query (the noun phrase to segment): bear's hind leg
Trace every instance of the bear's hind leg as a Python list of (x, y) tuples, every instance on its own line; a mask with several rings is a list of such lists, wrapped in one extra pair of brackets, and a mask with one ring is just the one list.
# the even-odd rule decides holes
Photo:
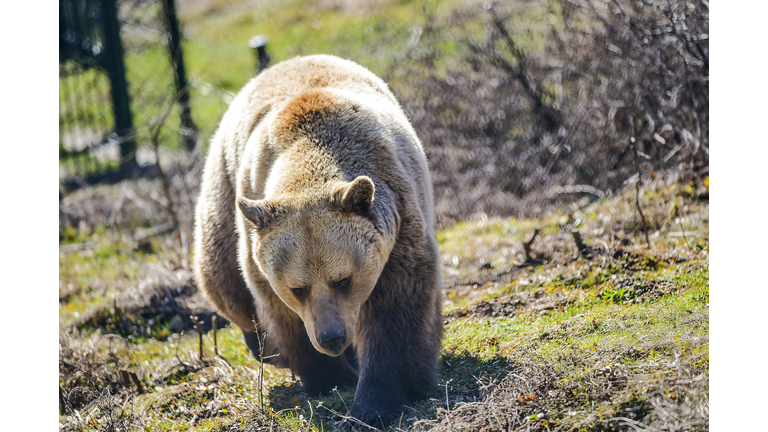
[[(237, 260), (237, 234), (235, 228), (235, 192), (228, 178), (222, 155), (220, 143), (212, 145), (206, 164), (195, 216), (194, 261), (195, 277), (198, 287), (215, 306), (220, 313), (240, 328), (243, 332), (247, 344), (258, 360), (261, 350), (255, 332), (258, 322), (254, 300), (243, 279)], [(263, 354), (265, 358), (275, 350), (267, 344)]]

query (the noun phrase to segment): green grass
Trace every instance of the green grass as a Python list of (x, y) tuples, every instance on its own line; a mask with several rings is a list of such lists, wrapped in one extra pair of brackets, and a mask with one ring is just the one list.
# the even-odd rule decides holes
[[(524, 314), (494, 319), (474, 318), (456, 320), (447, 325), (441, 360), (441, 383), (448, 386), (450, 397), (472, 393), (477, 382), (500, 377), (516, 362), (548, 364), (563, 374), (563, 386), (588, 387), (586, 382), (593, 373), (611, 364), (633, 365), (689, 356), (697, 356), (695, 367), (703, 371), (708, 371), (708, 349), (706, 345), (691, 343), (691, 329), (684, 324), (689, 315), (707, 311), (708, 290), (705, 266), (699, 273), (688, 278), (692, 283), (684, 285), (680, 295), (662, 299), (652, 304), (623, 305), (605, 301), (597, 295), (587, 294), (578, 304), (542, 317)], [(176, 349), (173, 337), (167, 342), (147, 341), (131, 346), (129, 368), (161, 362), (167, 363), (178, 350), (184, 360), (196, 357), (197, 341), (195, 336), (184, 336)], [(193, 382), (202, 372), (197, 372), (167, 381), (144, 399), (153, 430), (180, 430), (163, 420), (162, 404), (178, 406), (189, 402), (175, 397), (168, 387)], [(243, 344), (239, 330), (230, 327), (218, 333), (220, 351), (234, 367), (241, 365), (257, 369), (250, 354)], [(307, 403), (311, 403), (319, 412), (319, 402), (335, 411), (343, 413), (352, 400), (352, 389), (343, 389), (338, 393), (316, 400), (305, 401), (300, 397), (283, 400), (273, 410), (302, 406), (307, 410)], [(233, 403), (249, 399), (255, 403), (254, 385), (255, 375), (246, 375), (241, 384), (224, 386), (219, 389)], [(268, 387), (280, 387), (290, 382), (287, 372), (267, 365), (266, 383)], [(434, 417), (435, 403), (421, 402), (413, 408), (425, 418)], [(295, 431), (304, 428), (292, 411), (278, 417)], [(199, 423), (189, 430), (210, 430), (218, 424), (229, 423), (223, 411), (224, 418)], [(316, 423), (318, 429), (332, 431), (334, 427), (327, 417)], [(695, 337), (706, 338), (709, 328), (705, 325), (692, 329)], [(209, 332), (205, 337), (206, 355), (211, 356), (212, 336)], [(643, 341), (639, 351), (628, 350), (639, 338)], [(639, 383), (631, 391), (641, 393), (650, 389)], [(587, 366), (574, 369), (572, 364), (575, 357)], [(432, 397), (442, 399), (443, 389), (437, 388)], [(183, 398), (202, 397), (198, 391)], [(611, 404), (605, 403), (601, 410), (611, 410)], [(651, 383), (651, 387), (660, 386), (665, 384)]]
[[(660, 396), (675, 406), (701, 397), (702, 387), (686, 385), (709, 375), (708, 331), (709, 287), (707, 205), (684, 199), (679, 203), (687, 209), (686, 230), (706, 234), (689, 243), (664, 233), (679, 229), (666, 204), (648, 208), (648, 216), (661, 230), (649, 249), (640, 243), (641, 235), (633, 241), (613, 241), (613, 249), (626, 248), (623, 253), (599, 254), (590, 260), (579, 256), (561, 235), (576, 224), (590, 245), (606, 239), (632, 222), (632, 196), (629, 192), (566, 215), (554, 213), (539, 219), (494, 218), (458, 223), (437, 233), (447, 293), (443, 312), (448, 316), (439, 367), (440, 381), (430, 398), (410, 406), (404, 418), (440, 420), (447, 392), (451, 407), (459, 401), (483, 401), (481, 388), (512, 373), (547, 385), (547, 393), (520, 402), (523, 409), (532, 404), (530, 416), (545, 412), (548, 424), (574, 424), (591, 431), (598, 422), (630, 412), (653, 413), (649, 398)], [(230, 425), (256, 421), (258, 410), (258, 364), (244, 344), (241, 332), (231, 325), (217, 332), (219, 353), (229, 362), (227, 366), (214, 358), (212, 331), (203, 335), (207, 365), (199, 365), (197, 335), (172, 333), (167, 324), (159, 323), (147, 336), (131, 335), (118, 344), (102, 334), (105, 329), (82, 327), (79, 334), (68, 330), (82, 314), (111, 309), (115, 294), (142, 281), (149, 266), (178, 265), (177, 246), (172, 238), (160, 237), (152, 240), (151, 254), (132, 248), (121, 235), (102, 226), (61, 227), (61, 247), (89, 242), (91, 249), (60, 254), (60, 331), (82, 350), (95, 349), (89, 356), (94, 365), (102, 361), (137, 373), (150, 391), (133, 399), (151, 430), (220, 430)], [(289, 430), (305, 430), (310, 415), (317, 430), (334, 430), (333, 412), (344, 413), (353, 400), (353, 389), (345, 388), (319, 399), (305, 398), (287, 370), (265, 365), (264, 403), (274, 414), (264, 418)], [(535, 244), (547, 260), (538, 265), (519, 265), (520, 256), (508, 249), (520, 249), (521, 239), (527, 239), (536, 226), (544, 233)], [(668, 201), (683, 188), (673, 186), (645, 191), (642, 199)], [(499, 316), (490, 316), (481, 305), (520, 304)], [(206, 418), (192, 421), (186, 409), (211, 405)], [(598, 388), (607, 387), (613, 392), (609, 401), (595, 396)], [(479, 268), (483, 262), (495, 262), (493, 270)], [(551, 371), (555, 378), (540, 375), (539, 369)], [(513, 272), (508, 280), (503, 277), (505, 271)], [(180, 369), (179, 361), (191, 366)], [(531, 396), (516, 394), (511, 399)]]
[[(653, 416), (650, 398), (661, 397), (674, 407), (702, 397), (702, 384), (687, 385), (709, 375), (709, 280), (706, 237), (681, 249), (677, 237), (659, 236), (651, 249), (629, 244), (629, 254), (582, 259), (566, 250), (549, 251), (555, 255), (541, 265), (516, 267), (515, 257), (498, 250), (520, 245), (513, 231), (526, 238), (534, 227), (546, 227), (542, 246), (558, 235), (552, 227), (568, 227), (569, 219), (583, 217), (580, 226), (587, 232), (598, 232), (606, 214), (621, 214), (621, 209), (631, 204), (629, 197), (602, 201), (568, 218), (556, 213), (537, 220), (493, 219), (458, 223), (437, 233), (443, 257), (459, 256), (457, 270), (446, 277), (447, 299), (443, 312), (448, 316), (439, 367), (440, 380), (431, 397), (408, 408), (401, 421), (406, 425), (415, 418), (436, 422), (445, 415), (446, 390), (451, 408), (461, 401), (486, 401), (482, 389), (491, 383), (501, 390), (500, 381), (512, 373), (544, 386), (545, 390), (507, 396), (531, 419), (540, 423), (577, 425), (576, 430), (594, 430), (596, 424), (625, 415)], [(285, 430), (336, 430), (332, 412), (344, 413), (352, 402), (354, 390), (346, 387), (319, 399), (306, 398), (288, 371), (265, 364), (264, 389), (265, 417), (258, 417), (258, 364), (245, 346), (240, 330), (230, 325), (217, 333), (219, 353), (229, 362), (226, 366), (213, 355), (213, 333), (203, 335), (207, 365), (199, 365), (197, 335), (182, 335), (161, 327), (149, 337), (129, 336), (124, 344), (106, 344), (100, 330), (68, 336), (77, 344), (97, 347), (92, 362), (103, 357), (139, 374), (150, 391), (133, 399), (150, 430), (182, 430), (213, 431), (257, 421), (272, 422)], [(113, 239), (105, 228), (83, 229), (63, 228), (62, 245), (92, 241), (97, 245), (90, 251), (61, 254), (61, 284), (80, 284), (83, 288), (60, 302), (61, 332), (76, 318), (75, 312), (111, 307), (111, 290), (98, 290), (98, 286), (135, 284), (147, 262), (162, 262), (173, 254), (168, 242), (156, 240), (150, 255), (140, 253)], [(508, 283), (476, 266), (497, 253), (498, 269), (517, 268), (518, 274)], [(479, 305), (520, 301), (520, 307), (501, 316), (489, 316)], [(706, 232), (708, 228), (691, 216), (691, 229)], [(488, 280), (461, 289), (464, 278)], [(610, 388), (610, 398), (601, 398), (598, 389)], [(664, 208), (652, 217), (664, 219)], [(193, 411), (204, 417), (191, 421)], [(701, 209), (701, 205), (688, 202), (689, 206)], [(179, 361), (191, 366), (180, 369)]]
[[(70, 322), (84, 313), (97, 309), (111, 306), (112, 301), (126, 283), (140, 279), (144, 268), (148, 263), (157, 264), (163, 260), (163, 255), (147, 254), (134, 249), (122, 239), (119, 232), (112, 232), (102, 225), (91, 229), (86, 226), (81, 229), (65, 227), (60, 234), (63, 238), (62, 245), (85, 244), (93, 244), (85, 250), (59, 254), (59, 295), (60, 299), (59, 318), (62, 323)], [(157, 240), (152, 240), (157, 249), (162, 249)]]
[[(514, 358), (515, 347), (531, 340), (556, 339), (555, 343), (546, 344), (535, 351), (541, 359), (554, 360), (568, 350), (576, 352), (596, 346), (607, 348), (619, 343), (627, 343), (633, 338), (645, 336), (655, 339), (672, 337), (686, 330), (681, 324), (687, 315), (708, 310), (708, 267), (704, 267), (690, 273), (680, 273), (676, 270), (667, 270), (659, 272), (648, 272), (645, 277), (649, 280), (656, 280), (668, 277), (681, 282), (679, 294), (662, 298), (653, 303), (629, 305), (615, 302), (599, 294), (601, 285), (597, 285), (588, 291), (581, 292), (577, 301), (560, 311), (554, 311), (541, 316), (527, 314), (491, 319), (460, 318), (448, 325), (444, 342), (444, 351), (448, 353), (467, 353), (485, 359), (500, 355)], [(568, 322), (566, 331), (561, 331), (564, 322)], [(557, 289), (549, 284), (544, 287)]]
[[(285, 2), (267, 2), (255, 7), (245, 7), (238, 2), (210, 1), (207, 9), (187, 10), (182, 7), (179, 16), (184, 37), (182, 44), (187, 75), (191, 84), (192, 115), (205, 145), (214, 132), (231, 99), (255, 73), (255, 57), (247, 42), (253, 35), (266, 34), (271, 38), (267, 47), (273, 64), (299, 55), (331, 54), (357, 61), (379, 75), (385, 74), (394, 64), (395, 56), (403, 51), (412, 35), (411, 29), (415, 26), (425, 27), (429, 14), (445, 18), (465, 3), (461, 0), (441, 1), (405, 1), (385, 0), (351, 9), (324, 7), (311, 0), (292, 0)], [(157, 40), (136, 38), (136, 30), (124, 31), (126, 51), (125, 62), (138, 145), (148, 145), (149, 135), (148, 128), (166, 106), (174, 82), (166, 49)], [(94, 124), (99, 121), (96, 132), (112, 127), (108, 80), (103, 74), (91, 69), (79, 78), (59, 78), (60, 117), (69, 119), (60, 124), (60, 134), (70, 133), (80, 124)], [(510, 31), (516, 34), (519, 46), (528, 52), (543, 50), (545, 41), (540, 29), (554, 18), (546, 7), (516, 6)], [(469, 20), (453, 34), (438, 41), (437, 49), (442, 53), (431, 73), (450, 70), (463, 47), (458, 44), (457, 36), (483, 37), (485, 30), (479, 15), (476, 20)], [(160, 136), (161, 144), (174, 150), (179, 147), (178, 129), (180, 124), (178, 110), (174, 108)], [(136, 7), (134, 15), (155, 16), (159, 11), (156, 4)], [(79, 115), (73, 117), (73, 100), (77, 102)], [(398, 87), (398, 77), (392, 76), (392, 87)], [(152, 36), (138, 31), (139, 37)]]

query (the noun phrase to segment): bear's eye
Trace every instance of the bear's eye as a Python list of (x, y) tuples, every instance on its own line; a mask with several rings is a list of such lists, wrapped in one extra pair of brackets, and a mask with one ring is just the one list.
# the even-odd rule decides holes
[(293, 293), (297, 298), (302, 298), (306, 296), (306, 289), (304, 288), (296, 288), (291, 290)]
[(343, 279), (335, 283), (335, 288), (338, 289), (344, 289), (348, 287), (350, 282), (348, 277)]

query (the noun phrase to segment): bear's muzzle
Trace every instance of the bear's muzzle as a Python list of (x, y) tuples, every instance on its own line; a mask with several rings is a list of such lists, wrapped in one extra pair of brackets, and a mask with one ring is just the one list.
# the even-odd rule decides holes
[(326, 328), (317, 335), (317, 340), (320, 346), (327, 350), (336, 354), (340, 353), (346, 341), (346, 331), (342, 328)]

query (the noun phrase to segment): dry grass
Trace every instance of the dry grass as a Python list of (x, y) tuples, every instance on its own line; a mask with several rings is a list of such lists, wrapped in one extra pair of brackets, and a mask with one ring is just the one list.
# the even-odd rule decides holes
[[(634, 207), (634, 191), (628, 190), (611, 199), (551, 212), (539, 219), (491, 218), (482, 215), (439, 231), (446, 297), (446, 334), (440, 366), (441, 382), (431, 398), (411, 406), (391, 428), (398, 430), (681, 430), (708, 430), (708, 214), (707, 191), (658, 181), (644, 188), (640, 197), (652, 231), (647, 246)], [(264, 409), (259, 398), (259, 366), (231, 325), (218, 331), (218, 350), (226, 360), (215, 357), (209, 316), (205, 318), (204, 357), (200, 362), (197, 334), (181, 315), (211, 313), (181, 262), (178, 238), (168, 232), (151, 238), (151, 252), (128, 247), (130, 243), (104, 235), (94, 240), (100, 229), (87, 229), (97, 249), (62, 252), (61, 259), (81, 270), (62, 269), (62, 286), (77, 285), (81, 288), (59, 297), (63, 313), (60, 330), (60, 416), (63, 430), (265, 430), (334, 430), (352, 397), (351, 388), (319, 399), (309, 398), (287, 370), (264, 366)], [(121, 261), (122, 274), (106, 272), (100, 286), (116, 284), (102, 295), (88, 283), (99, 278), (99, 271), (85, 263)], [(537, 227), (540, 233), (531, 245), (531, 262), (524, 261), (523, 244)], [(588, 248), (578, 251), (571, 231), (578, 230)], [(126, 184), (100, 190), (101, 197), (133, 185)], [(83, 201), (95, 195), (82, 193)]]

